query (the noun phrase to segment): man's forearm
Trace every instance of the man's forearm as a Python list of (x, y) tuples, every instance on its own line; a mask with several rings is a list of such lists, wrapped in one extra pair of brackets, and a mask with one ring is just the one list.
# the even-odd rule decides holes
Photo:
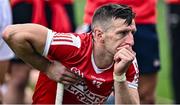
[(50, 61), (37, 52), (33, 47), (31, 43), (25, 40), (20, 40), (15, 42), (15, 41), (13, 38), (8, 41), (7, 42), (11, 48), (12, 48), (16, 55), (17, 56), (21, 59), (26, 63), (30, 64), (33, 67), (41, 71), (46, 72), (46, 70), (48, 67), (50, 63)]
[(114, 81), (115, 96), (115, 103), (118, 104), (139, 104), (139, 98), (138, 93), (130, 91), (128, 85), (126, 81), (124, 82), (118, 82)]
[[(20, 26), (14, 27), (16, 26), (13, 26), (11, 27), (5, 31), (8, 31), (4, 33), (3, 38), (4, 38), (6, 42), (9, 46), (15, 53), (17, 56), (27, 63), (31, 65), (35, 68), (41, 71), (47, 72), (46, 71), (46, 70), (48, 67), (50, 63), (50, 61), (41, 55), (41, 53), (37, 51), (38, 47), (37, 47), (33, 44), (37, 42), (36, 40), (31, 40), (36, 38), (31, 37), (33, 38), (29, 37), (34, 35), (31, 34), (33, 33), (31, 33), (27, 31), (19, 30), (21, 29), (21, 25), (20, 28), (16, 28)], [(27, 26), (29, 26), (28, 24)]]
[(70, 84), (74, 83), (79, 79), (77, 75), (69, 70), (59, 62), (53, 62), (49, 61), (46, 57), (42, 56), (47, 38), (48, 30), (47, 28), (36, 24), (20, 24), (18, 25), (12, 25), (5, 29), (3, 36), (4, 39), (10, 47), (15, 53), (16, 55), (24, 61), (40, 71), (44, 72), (49, 78), (57, 82), (60, 82), (64, 84)]

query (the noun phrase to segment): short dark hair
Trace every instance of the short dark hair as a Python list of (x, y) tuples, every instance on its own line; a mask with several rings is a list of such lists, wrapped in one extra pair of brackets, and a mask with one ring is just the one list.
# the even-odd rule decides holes
[(108, 4), (104, 5), (97, 9), (95, 13), (94, 14), (92, 21), (92, 29), (93, 29), (95, 24), (97, 23), (104, 24), (105, 27), (107, 25), (105, 24), (113, 19), (117, 19), (122, 18), (120, 19), (125, 19), (125, 24), (126, 22), (129, 26), (131, 24), (134, 17), (135, 17), (135, 13), (132, 10), (132, 8), (126, 5), (111, 4)]

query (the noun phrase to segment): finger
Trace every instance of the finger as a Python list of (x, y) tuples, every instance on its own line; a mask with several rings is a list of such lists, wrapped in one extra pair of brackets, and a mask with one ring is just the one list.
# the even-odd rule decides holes
[(133, 61), (134, 57), (133, 57), (128, 54), (124, 52), (119, 53), (119, 57), (118, 55), (114, 60), (117, 62), (121, 62), (119, 61), (124, 62), (128, 62)]
[[(127, 50), (129, 49), (124, 48), (122, 49), (115, 54), (114, 59), (114, 60), (123, 59), (134, 59), (135, 55), (135, 53), (132, 49), (132, 51)], [(121, 58), (121, 55), (125, 55), (123, 56)]]
[(130, 59), (132, 59), (136, 56), (133, 54), (134, 53), (126, 49), (125, 49), (120, 53), (122, 54), (129, 58)]
[(58, 82), (65, 85), (69, 85), (73, 83), (68, 81), (62, 80), (61, 80), (59, 81)]
[(130, 58), (127, 56), (121, 53), (120, 53), (118, 57), (115, 58), (116, 63), (117, 62), (121, 62), (119, 61), (126, 63), (124, 62), (128, 62)]
[[(124, 50), (126, 49), (124, 48), (120, 50), (115, 54), (114, 59), (114, 60), (119, 61), (122, 59), (124, 59), (124, 57), (129, 56), (125, 53), (128, 53)], [(125, 56), (122, 56), (123, 55)]]
[(64, 73), (64, 76), (66, 76), (73, 79), (78, 79), (79, 81), (80, 77), (78, 74), (77, 74), (69, 70), (65, 70), (67, 71)]
[(74, 79), (67, 77), (64, 76), (60, 78), (58, 82), (62, 83), (65, 84), (63, 83), (68, 84), (73, 84), (79, 82), (77, 81), (81, 81), (78, 79)]
[(126, 52), (130, 54), (130, 55), (135, 57), (136, 55), (136, 53), (131, 49), (133, 48), (126, 48), (128, 52)]
[(73, 83), (78, 82), (80, 80), (78, 79), (74, 79), (66, 75), (64, 75), (61, 79), (61, 81), (67, 81)]

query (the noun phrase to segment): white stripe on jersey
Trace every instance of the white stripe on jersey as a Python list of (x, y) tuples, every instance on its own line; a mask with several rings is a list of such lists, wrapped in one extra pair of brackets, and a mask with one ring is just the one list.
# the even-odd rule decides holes
[(54, 34), (55, 34), (52, 30), (48, 29), (48, 31), (45, 45), (43, 53), (43, 56), (47, 56), (48, 54), (48, 53), (52, 39)]
[(56, 33), (53, 38), (53, 40), (51, 44), (52, 45), (69, 45), (74, 46), (78, 48), (80, 48), (81, 44), (81, 41), (79, 36), (76, 36), (70, 33)]
[(53, 40), (72, 40), (72, 38), (66, 37), (54, 37)]
[(137, 61), (137, 59), (135, 58), (132, 63), (133, 63), (134, 68), (136, 72), (136, 73), (132, 82), (128, 82), (128, 86), (131, 88), (133, 88), (137, 89), (138, 85), (139, 71)]

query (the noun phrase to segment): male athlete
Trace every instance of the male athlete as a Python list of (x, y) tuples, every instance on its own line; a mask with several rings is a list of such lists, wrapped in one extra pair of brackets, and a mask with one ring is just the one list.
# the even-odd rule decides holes
[[(92, 28), (92, 32), (88, 33), (81, 34), (63, 33), (58, 33), (51, 30), (45, 27), (39, 25), (33, 24), (23, 24), (8, 26), (4, 32), (3, 37), (10, 47), (12, 48), (16, 55), (26, 62), (30, 64), (35, 68), (40, 70), (41, 72), (38, 80), (33, 98), (33, 104), (54, 104), (56, 96), (57, 82), (64, 83), (63, 104), (101, 104), (105, 102), (110, 94), (114, 89), (115, 93), (115, 104), (123, 104), (139, 104), (139, 97), (137, 89), (138, 76), (138, 72), (137, 64), (135, 58), (135, 52), (131, 49), (134, 44), (133, 35), (136, 30), (134, 19), (135, 16), (130, 7), (122, 5), (113, 4), (109, 4), (103, 6), (97, 10), (93, 17)], [(61, 63), (68, 69), (62, 69)]]
[[(141, 104), (155, 104), (156, 102), (156, 88), (158, 81), (158, 72), (160, 69), (159, 47), (158, 35), (156, 26), (157, 24), (157, 0), (86, 0), (86, 3), (84, 13), (84, 23), (81, 27), (77, 29), (77, 33), (83, 33), (91, 31), (91, 27), (90, 26), (91, 24), (94, 11), (99, 7), (105, 4), (110, 3), (124, 4), (130, 6), (136, 14), (135, 20), (137, 31), (134, 35), (134, 39), (135, 43), (133, 47), (134, 47), (134, 51), (136, 52), (137, 62), (138, 60), (138, 66), (140, 70), (139, 76), (138, 89)], [(114, 102), (112, 99), (111, 104)], [(147, 50), (142, 50), (142, 49), (146, 49)]]

